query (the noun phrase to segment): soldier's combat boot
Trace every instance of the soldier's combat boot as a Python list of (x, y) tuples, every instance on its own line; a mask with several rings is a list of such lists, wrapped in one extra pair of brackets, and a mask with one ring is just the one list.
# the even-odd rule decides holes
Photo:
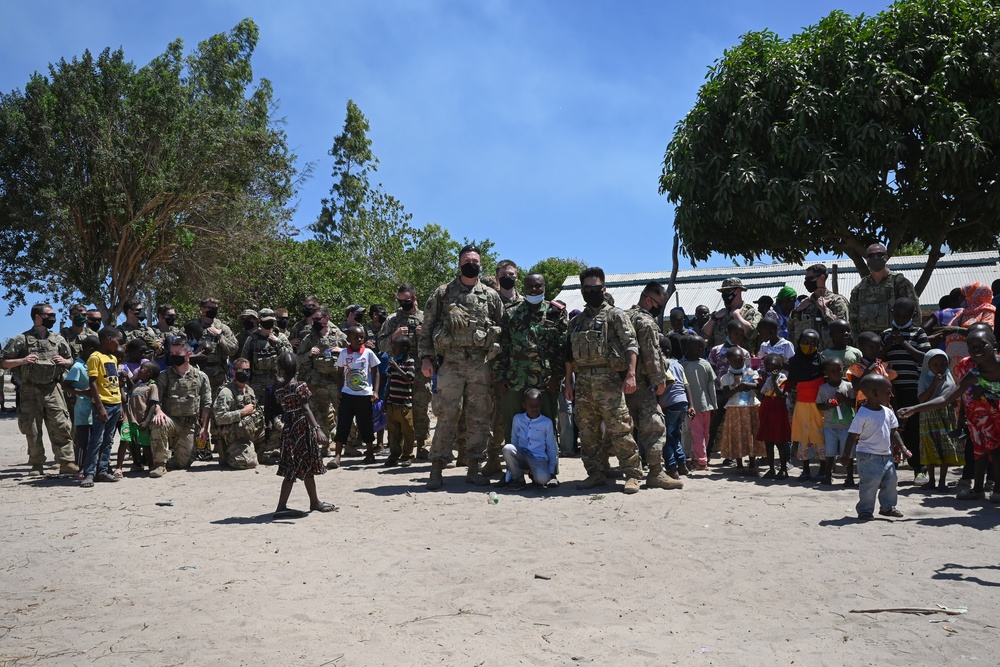
[(478, 462), (470, 463), (467, 468), (466, 482), (472, 484), (479, 486), (487, 486), (491, 483), (489, 477), (484, 476), (480, 471), (480, 466)]
[(661, 466), (655, 465), (651, 465), (646, 479), (646, 484), (647, 488), (678, 489), (683, 488), (683, 482), (668, 475), (664, 472)]
[(631, 495), (639, 492), (640, 488), (640, 484), (639, 479), (635, 478), (630, 478), (626, 480), (626, 482), (623, 491), (623, 493)]
[(488, 458), (487, 462), (481, 471), (482, 476), (489, 478), (504, 471), (498, 456), (493, 456)]
[(437, 490), (441, 488), (443, 484), (443, 476), (444, 462), (437, 460), (433, 462), (429, 480), (426, 485), (427, 490)]
[(607, 484), (607, 478), (602, 474), (591, 474), (584, 480), (577, 483), (577, 489), (582, 490), (586, 490), (596, 488)]
[(416, 453), (415, 456), (416, 460), (429, 460), (429, 453), (426, 447), (426, 443), (422, 441), (417, 443)]
[(73, 462), (61, 462), (59, 465), (59, 475), (68, 474), (74, 474), (80, 471), (80, 468)]
[(32, 465), (28, 476), (42, 476), (44, 473), (43, 465), (39, 464), (35, 464), (37, 465)]

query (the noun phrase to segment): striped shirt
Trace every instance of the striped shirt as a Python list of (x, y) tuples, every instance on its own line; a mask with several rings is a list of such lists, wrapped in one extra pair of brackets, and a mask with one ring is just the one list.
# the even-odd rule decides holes
[[(894, 388), (917, 388), (921, 371), (921, 362), (915, 361), (903, 345), (897, 345), (888, 349), (884, 359), (898, 375), (892, 382)], [(931, 348), (926, 332), (920, 327), (909, 325), (898, 329), (892, 328), (884, 330), (882, 334), (883, 345), (896, 331), (914, 348), (925, 353)]]
[(397, 368), (390, 364), (388, 371), (388, 383), (386, 399), (388, 403), (410, 407), (412, 406), (413, 386), (415, 371), (415, 359), (410, 355), (401, 358), (394, 358)]

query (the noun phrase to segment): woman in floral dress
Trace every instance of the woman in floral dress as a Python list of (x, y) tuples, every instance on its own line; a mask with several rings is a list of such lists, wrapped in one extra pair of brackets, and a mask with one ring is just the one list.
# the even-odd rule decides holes
[(273, 515), (275, 519), (305, 517), (307, 512), (287, 508), (287, 502), (296, 479), (302, 480), (309, 496), (311, 511), (329, 512), (337, 508), (330, 503), (320, 501), (317, 494), (315, 476), (327, 472), (321, 457), (320, 447), (328, 443), (327, 437), (320, 428), (309, 406), (310, 392), (306, 384), (297, 379), (297, 358), (287, 351), (278, 358), (274, 392), (275, 400), (282, 410), (283, 427), (280, 438), (280, 455), (277, 474), (283, 478), (277, 509)]
[[(996, 342), (993, 332), (985, 327), (976, 327), (968, 334), (967, 343), (970, 356), (960, 361), (955, 373), (957, 385), (945, 395), (912, 407), (899, 409), (898, 416), (902, 420), (916, 414), (951, 404), (962, 398), (975, 457), (974, 480), (972, 489), (964, 488), (957, 494), (960, 500), (980, 500), (985, 498), (984, 481), (987, 465), (992, 461), (995, 478), (1000, 474), (1000, 363), (996, 351)], [(988, 500), (994, 503), (1000, 503), (1000, 493), (994, 491)]]

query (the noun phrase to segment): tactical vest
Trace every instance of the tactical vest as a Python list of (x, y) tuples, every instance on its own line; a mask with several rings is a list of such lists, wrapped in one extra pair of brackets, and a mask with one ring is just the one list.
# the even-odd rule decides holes
[(174, 368), (168, 368), (165, 372), (164, 389), (161, 403), (165, 412), (172, 418), (181, 417), (197, 417), (200, 412), (200, 389), (199, 385), (200, 375), (197, 369), (191, 368), (185, 376), (180, 377)]
[(310, 347), (317, 347), (322, 351), (317, 355), (309, 358), (309, 368), (319, 375), (330, 378), (335, 377), (337, 372), (338, 354), (328, 353), (328, 349), (332, 347), (346, 347), (346, 341), (332, 332), (325, 336), (317, 336), (311, 332), (302, 339)]
[(26, 347), (26, 356), (34, 354), (38, 357), (34, 363), (18, 366), (12, 369), (12, 375), (26, 384), (47, 385), (59, 382), (63, 378), (65, 369), (56, 364), (53, 360), (59, 353), (59, 342), (63, 340), (58, 334), (50, 333), (46, 339), (38, 338), (32, 329), (23, 334)]
[(278, 356), (278, 348), (269, 341), (267, 337), (261, 335), (257, 332), (252, 332), (248, 338), (250, 342), (249, 357), (252, 374), (257, 375), (262, 373), (269, 374), (274, 370)]
[[(611, 307), (601, 309), (595, 317), (589, 318), (585, 310), (576, 316), (570, 326), (570, 339), (573, 355), (573, 364), (582, 368), (608, 366), (612, 371), (620, 372), (628, 369), (628, 355), (615, 336), (609, 341), (607, 319)], [(591, 326), (584, 329), (589, 320)]]
[[(435, 351), (439, 353), (455, 350), (471, 351), (476, 350), (486, 350), (499, 340), (500, 328), (492, 323), (489, 317), (489, 300), (484, 286), (479, 289), (474, 288), (467, 292), (463, 291), (449, 298), (447, 291), (444, 296), (447, 301), (441, 304), (439, 314), (433, 334)], [(449, 325), (449, 314), (451, 309), (464, 309), (468, 324), (462, 330), (452, 331)]]
[(222, 426), (223, 433), (230, 441), (247, 440), (256, 440), (263, 435), (264, 421), (263, 408), (257, 403), (255, 394), (252, 390), (241, 393), (235, 385), (229, 385), (225, 388), (232, 393), (235, 408), (231, 406), (233, 410), (239, 410), (250, 403), (256, 407), (251, 414), (231, 424)]

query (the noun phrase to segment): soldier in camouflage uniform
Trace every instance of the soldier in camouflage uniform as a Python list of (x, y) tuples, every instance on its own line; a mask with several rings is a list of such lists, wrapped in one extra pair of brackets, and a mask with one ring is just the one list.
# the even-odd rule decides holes
[(580, 490), (606, 485), (605, 466), (607, 462), (602, 445), (601, 426), (603, 422), (626, 479), (624, 492), (630, 494), (639, 492), (641, 472), (638, 450), (632, 435), (633, 424), (625, 400), (625, 395), (636, 391), (636, 368), (638, 349), (634, 331), (625, 313), (605, 302), (604, 271), (598, 267), (591, 267), (580, 272), (581, 292), (588, 306), (569, 322), (565, 371), (565, 394), (568, 401), (575, 401), (575, 417), (580, 433), (581, 453), (588, 477), (577, 485)]
[[(177, 314), (175, 309), (170, 303), (165, 303), (158, 306), (157, 311), (157, 321), (154, 327), (154, 330), (165, 345), (168, 338), (173, 338), (183, 333), (182, 329), (176, 325)], [(157, 357), (158, 359), (165, 357), (166, 352), (165, 347)]]
[(303, 338), (311, 329), (313, 322), (313, 314), (321, 307), (316, 296), (308, 296), (303, 299), (301, 306), (301, 313), (303, 318), (292, 325), (288, 337), (291, 344), (296, 350), (300, 346)]
[[(212, 410), (212, 393), (209, 377), (190, 363), (191, 349), (186, 337), (178, 337), (170, 341), (168, 356), (168, 369), (159, 375), (156, 381), (160, 403), (154, 405), (151, 432), (152, 468), (148, 476), (155, 478), (162, 477), (168, 469), (184, 469), (190, 466), (194, 458), (194, 448), (198, 439), (207, 441)], [(172, 449), (172, 454), (168, 460), (168, 454)]]
[[(69, 345), (72, 352), (71, 358), (75, 361), (81, 356), (84, 339), (92, 338), (96, 342), (98, 338), (97, 333), (87, 326), (87, 308), (81, 304), (76, 304), (70, 308), (71, 326), (62, 328), (60, 334)], [(64, 392), (68, 411), (72, 421), (77, 395), (69, 392)]]
[[(347, 338), (343, 331), (331, 322), (330, 313), (327, 308), (320, 308), (310, 316), (310, 329), (304, 332), (298, 349), (299, 365), (298, 375), (306, 384), (311, 393), (310, 403), (314, 416), (322, 430), (331, 440), (336, 430), (339, 389), (337, 373), (337, 363), (340, 352), (347, 344)], [(339, 460), (335, 459), (330, 465), (339, 468)], [(323, 450), (328, 453), (328, 445)]]
[[(250, 384), (261, 406), (267, 404), (267, 395), (273, 384), (277, 358), (284, 352), (293, 352), (290, 343), (284, 335), (275, 332), (276, 318), (273, 310), (265, 308), (259, 312), (259, 328), (251, 333), (246, 339), (241, 356), (249, 361), (251, 377)], [(279, 415), (270, 415), (266, 425), (267, 437), (258, 450), (261, 454), (279, 451), (280, 445), (280, 433), (283, 426)]]
[(147, 316), (141, 301), (135, 300), (127, 300), (124, 305), (125, 322), (117, 327), (122, 333), (121, 347), (126, 346), (131, 341), (138, 338), (146, 342), (146, 347), (158, 352), (162, 346), (161, 336), (145, 323)]
[(449, 283), (439, 286), (428, 300), (424, 313), (425, 320), (419, 342), (422, 373), (429, 378), (434, 374), (433, 361), (435, 354), (443, 358), (437, 373), (437, 393), (432, 400), (437, 422), (430, 455), (433, 466), (427, 489), (439, 489), (443, 483), (442, 471), (452, 457), (459, 414), (464, 404), (470, 409), (466, 410), (468, 482), (483, 486), (489, 484), (489, 479), (480, 473), (480, 465), (485, 457), (493, 413), (493, 396), (490, 363), (499, 351), (500, 322), (503, 314), (502, 302), (497, 292), (484, 286), (478, 279), (481, 268), (480, 252), (475, 246), (467, 245), (460, 252), (459, 261), (462, 274)]
[(245, 309), (240, 315), (237, 322), (238, 330), (235, 334), (237, 344), (236, 351), (231, 356), (232, 360), (241, 355), (247, 340), (258, 327), (258, 314), (256, 310), (250, 309)]
[(839, 320), (847, 320), (849, 313), (849, 303), (843, 296), (830, 292), (826, 289), (827, 267), (822, 264), (814, 264), (805, 270), (805, 288), (811, 295), (799, 303), (791, 312), (788, 323), (789, 339), (797, 348), (801, 334), (809, 328), (818, 332), (820, 339), (818, 351), (822, 352), (831, 346), (833, 342), (830, 333), (830, 324)]
[(265, 431), (263, 410), (253, 389), (248, 384), (251, 378), (250, 360), (240, 357), (233, 362), (234, 372), (234, 380), (221, 389), (213, 404), (213, 411), (221, 442), (220, 463), (235, 469), (247, 469), (256, 467), (258, 462), (256, 450), (264, 444)]
[(3, 350), (2, 369), (12, 369), (12, 376), (20, 382), (20, 399), (18, 405), (18, 426), (26, 437), (31, 475), (42, 475), (45, 461), (42, 427), (44, 421), (55, 459), (60, 464), (60, 474), (71, 474), (80, 471), (75, 463), (72, 442), (72, 424), (61, 384), (66, 371), (74, 362), (71, 348), (62, 336), (51, 332), (56, 320), (55, 312), (48, 303), (35, 304), (30, 311), (34, 327), (10, 339)]
[(746, 290), (740, 278), (732, 277), (724, 280), (722, 286), (718, 290), (722, 295), (724, 307), (712, 314), (711, 318), (702, 328), (703, 333), (710, 340), (709, 348), (726, 343), (728, 323), (732, 320), (737, 320), (742, 326), (746, 335), (745, 344), (746, 349), (755, 349), (754, 344), (757, 335), (756, 328), (762, 317), (754, 305), (743, 301), (743, 294)]
[(218, 300), (213, 297), (208, 297), (200, 301), (201, 317), (196, 321), (203, 331), (199, 347), (199, 353), (204, 355), (204, 360), (199, 362), (199, 368), (210, 380), (213, 398), (226, 382), (228, 374), (230, 356), (238, 351), (236, 338), (229, 326), (217, 319), (218, 307)]
[[(377, 335), (377, 347), (382, 352), (392, 355), (392, 344), (400, 335), (406, 335), (410, 338), (412, 346), (411, 353), (415, 359), (420, 359), (419, 341), (423, 328), (424, 313), (418, 307), (417, 296), (412, 285), (404, 282), (397, 290), (398, 310), (385, 321)], [(431, 384), (428, 378), (418, 372), (414, 378), (413, 389), (412, 408), (416, 446), (416, 459), (427, 460), (428, 454), (426, 442), (429, 434), (429, 409), (431, 398)]]
[(558, 415), (558, 399), (559, 385), (565, 370), (565, 352), (568, 321), (565, 306), (544, 299), (545, 277), (536, 273), (524, 277), (525, 296), (517, 305), (505, 311), (501, 326), (500, 351), (494, 363), (494, 377), (500, 392), (502, 407), (501, 433), (510, 442), (513, 416), (523, 411), (523, 393), (529, 389), (538, 389), (541, 393), (541, 413), (556, 422)]
[(646, 483), (648, 488), (678, 489), (683, 487), (682, 481), (664, 473), (662, 450), (666, 443), (666, 426), (664, 416), (656, 398), (666, 390), (666, 385), (676, 381), (669, 369), (659, 344), (659, 329), (655, 319), (662, 311), (667, 300), (666, 290), (661, 283), (653, 281), (647, 284), (641, 293), (639, 303), (626, 312), (635, 331), (639, 354), (637, 364), (637, 390), (625, 396), (626, 403), (644, 449), (648, 472)]
[(851, 290), (849, 309), (849, 320), (855, 341), (863, 331), (871, 331), (881, 335), (884, 330), (893, 327), (892, 311), (895, 301), (902, 298), (912, 299), (919, 304), (919, 300), (912, 284), (903, 274), (888, 270), (886, 266), (889, 256), (884, 245), (874, 244), (867, 248), (866, 260), (870, 273)]

